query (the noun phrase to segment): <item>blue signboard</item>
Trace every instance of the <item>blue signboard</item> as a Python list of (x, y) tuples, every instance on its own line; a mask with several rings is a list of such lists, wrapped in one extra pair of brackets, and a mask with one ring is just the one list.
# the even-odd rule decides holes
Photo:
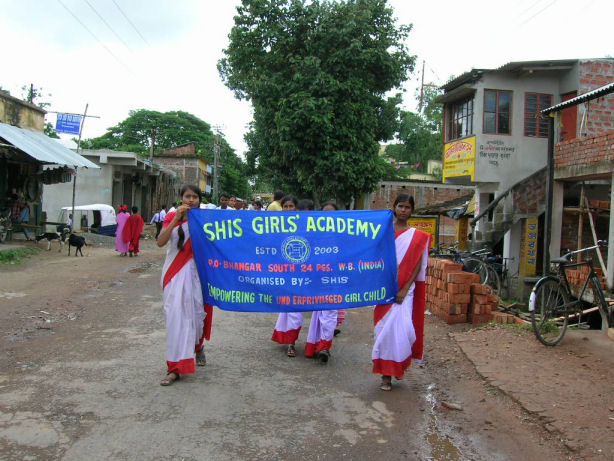
[(56, 126), (56, 132), (74, 134), (78, 135), (80, 131), (82, 116), (80, 115), (61, 113), (57, 113)]
[(191, 241), (205, 302), (226, 310), (260, 312), (291, 312), (351, 308), (392, 302), (397, 291), (395, 246), (391, 210), (366, 211), (288, 212), (273, 212), (191, 209), (188, 214)]

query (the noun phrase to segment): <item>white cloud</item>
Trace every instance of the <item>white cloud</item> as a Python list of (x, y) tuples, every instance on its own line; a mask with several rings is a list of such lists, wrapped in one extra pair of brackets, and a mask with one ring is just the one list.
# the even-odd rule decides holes
[[(189, 112), (213, 125), (223, 125), (227, 141), (241, 154), (245, 149), (243, 135), (251, 118), (250, 103), (237, 100), (222, 83), (215, 67), (226, 45), (238, 1), (186, 1), (146, 0), (136, 1), (114, 0), (139, 31), (134, 30), (111, 0), (28, 0), (0, 0), (0, 41), (3, 45), (0, 85), (19, 97), (21, 85), (32, 83), (52, 93), (50, 110), (81, 112), (89, 102), (89, 114), (99, 115), (101, 119), (88, 119), (84, 128), (84, 137), (97, 136), (126, 117), (130, 110), (143, 108), (160, 111), (181, 110)], [(437, 1), (422, 3), (405, 0), (390, 0), (400, 23), (413, 23), (414, 27), (408, 40), (409, 51), (418, 56), (416, 71), (406, 84), (405, 107), (415, 108), (414, 91), (419, 85), (422, 60), (426, 61), (425, 81), (442, 85), (453, 74), (458, 75), (474, 67), (497, 68), (507, 62), (537, 59), (592, 58), (613, 54), (609, 20), (614, 10), (610, 1), (594, 0), (580, 4), (571, 0), (467, 1)], [(88, 5), (88, 1), (122, 39), (118, 40)], [(82, 21), (101, 42), (92, 37), (62, 4)]]

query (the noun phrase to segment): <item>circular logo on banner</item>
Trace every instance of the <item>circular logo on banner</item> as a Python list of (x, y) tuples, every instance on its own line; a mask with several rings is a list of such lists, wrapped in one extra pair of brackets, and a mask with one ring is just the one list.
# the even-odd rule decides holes
[(284, 258), (291, 263), (302, 263), (310, 256), (310, 247), (309, 243), (304, 237), (292, 236), (284, 240), (281, 246), (281, 251)]

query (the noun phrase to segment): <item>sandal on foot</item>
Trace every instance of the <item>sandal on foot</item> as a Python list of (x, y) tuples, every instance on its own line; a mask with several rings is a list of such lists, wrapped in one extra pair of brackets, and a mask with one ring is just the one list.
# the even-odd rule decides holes
[(196, 365), (199, 366), (205, 366), (206, 364), (206, 358), (205, 353), (204, 346), (197, 352), (196, 353)]
[(334, 329), (334, 335), (335, 337), (342, 332), (341, 331), (340, 329), (339, 329)]
[(320, 363), (327, 363), (330, 357), (330, 351), (325, 349), (318, 352), (317, 357)]
[(296, 353), (295, 346), (293, 345), (289, 345), (287, 351), (287, 356), (290, 357), (296, 357)]
[(180, 380), (180, 375), (176, 372), (169, 372), (165, 378), (161, 380), (160, 385), (163, 386), (169, 386), (171, 385), (176, 381)]
[(387, 381), (383, 378), (380, 386), (379, 389), (383, 391), (391, 391), (392, 389), (391, 379), (389, 376)]

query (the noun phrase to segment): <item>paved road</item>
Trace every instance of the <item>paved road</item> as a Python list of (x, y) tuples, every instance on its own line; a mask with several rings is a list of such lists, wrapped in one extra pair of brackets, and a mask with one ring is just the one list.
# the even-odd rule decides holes
[[(269, 340), (276, 315), (234, 313), (215, 310), (212, 340), (207, 346), (207, 366), (167, 388), (158, 385), (164, 373), (164, 328), (159, 280), (163, 251), (146, 245), (142, 258), (120, 258), (104, 247), (89, 248), (87, 258), (73, 258), (45, 252), (21, 268), (1, 269), (0, 276), (11, 285), (0, 286), (0, 332), (4, 336), (0, 358), (0, 459), (259, 460), (365, 460), (376, 459), (497, 460), (534, 459), (543, 453), (553, 459), (564, 459), (564, 453), (535, 422), (506, 397), (487, 387), (448, 337), (448, 327), (430, 318), (428, 326), (427, 362), (414, 368), (389, 394), (377, 390), (378, 378), (370, 373), (371, 309), (351, 310), (340, 334), (335, 341), (332, 358), (326, 366), (301, 356), (307, 331), (302, 332), (294, 360), (285, 356), (285, 349)], [(462, 411), (444, 409), (442, 402), (461, 402)], [(305, 328), (310, 317), (305, 313)]]

